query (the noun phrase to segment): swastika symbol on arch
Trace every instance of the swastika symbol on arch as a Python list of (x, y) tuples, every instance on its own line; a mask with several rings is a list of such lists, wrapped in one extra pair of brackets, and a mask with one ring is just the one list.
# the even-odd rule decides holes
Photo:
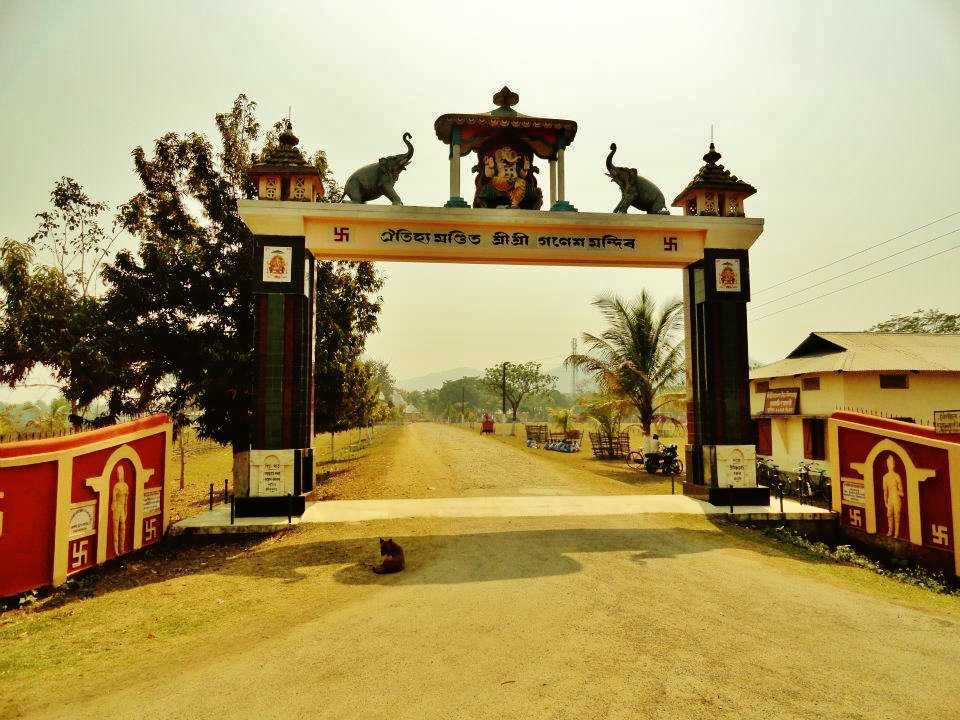
[(949, 534), (948, 527), (944, 525), (932, 524), (931, 527), (931, 539), (933, 544), (944, 546), (949, 546)]
[(157, 537), (157, 518), (155, 517), (146, 519), (144, 527), (144, 541), (145, 543), (154, 541)]
[(336, 242), (349, 242), (349, 227), (335, 227), (333, 233), (333, 240)]
[(678, 250), (678, 246), (677, 237), (664, 237), (663, 242), (663, 247), (664, 251), (669, 252), (674, 252)]

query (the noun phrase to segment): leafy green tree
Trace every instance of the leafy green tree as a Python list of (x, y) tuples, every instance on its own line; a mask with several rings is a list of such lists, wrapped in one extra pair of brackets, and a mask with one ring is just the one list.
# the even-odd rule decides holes
[(494, 396), (484, 384), (477, 377), (464, 377), (459, 379), (444, 382), (439, 391), (437, 399), (443, 419), (459, 422), (472, 418), (476, 418), (480, 413), (494, 411), (499, 404), (499, 396)]
[(960, 333), (960, 314), (951, 314), (945, 313), (938, 309), (918, 309), (907, 315), (896, 315), (869, 328), (870, 332), (954, 334)]
[(542, 365), (538, 362), (530, 362), (518, 364), (506, 362), (486, 369), (482, 378), (482, 382), (490, 392), (498, 395), (502, 393), (505, 397), (512, 410), (512, 420), (516, 423), (518, 410), (522, 401), (529, 396), (546, 394), (555, 388), (557, 378), (541, 371)]
[[(90, 386), (88, 399), (107, 391), (109, 416), (160, 409), (182, 418), (191, 407), (198, 436), (231, 444), (236, 453), (249, 447), (253, 374), (252, 235), (238, 215), (237, 201), (254, 193), (246, 174), (259, 131), (254, 102), (240, 94), (229, 111), (216, 116), (220, 145), (216, 147), (200, 133), (166, 133), (155, 141), (151, 155), (138, 146), (133, 152), (134, 165), (143, 188), (119, 211), (119, 224), (140, 242), (137, 254), (123, 250), (102, 272), (110, 288), (103, 299), (104, 322), (101, 326), (102, 369)], [(367, 383), (355, 366), (367, 334), (375, 330), (379, 301), (369, 299), (382, 283), (371, 263), (319, 263), (317, 276), (316, 381), (319, 430), (342, 422), (343, 398)]]
[(336, 432), (357, 426), (358, 411), (353, 393), (366, 386), (368, 378), (360, 360), (367, 336), (379, 329), (377, 319), (383, 299), (376, 295), (382, 287), (382, 279), (371, 262), (347, 263), (322, 262), (317, 264), (317, 306), (315, 352), (315, 431), (320, 432)]
[(615, 295), (602, 295), (593, 302), (607, 321), (607, 328), (599, 335), (584, 332), (582, 337), (587, 349), (586, 353), (570, 354), (564, 363), (592, 375), (604, 394), (629, 400), (636, 409), (643, 432), (649, 434), (653, 423), (667, 421), (658, 412), (666, 401), (658, 399), (664, 392), (680, 383), (684, 375), (682, 342), (676, 340), (682, 329), (682, 302), (673, 299), (659, 308), (651, 295), (644, 289), (634, 301), (624, 301)]
[(46, 434), (54, 434), (66, 430), (71, 409), (69, 401), (62, 397), (51, 400), (48, 404), (41, 402), (30, 403), (30, 410), (34, 413), (34, 417), (27, 423), (27, 428)]
[(50, 207), (36, 215), (39, 221), (37, 231), (25, 242), (7, 238), (0, 245), (0, 381), (11, 386), (21, 384), (30, 372), (40, 366), (49, 368), (57, 384), (68, 397), (75, 421), (82, 412), (77, 401), (87, 380), (87, 371), (98, 355), (95, 336), (91, 331), (100, 321), (96, 292), (99, 273), (120, 232), (104, 229), (107, 204), (91, 199), (75, 179), (63, 177), (54, 183), (50, 196)]

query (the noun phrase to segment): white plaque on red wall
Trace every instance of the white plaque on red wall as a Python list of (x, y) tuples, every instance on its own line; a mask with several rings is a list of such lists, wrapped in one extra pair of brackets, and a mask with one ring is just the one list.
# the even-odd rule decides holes
[(293, 248), (288, 246), (263, 246), (263, 259), (262, 280), (266, 283), (287, 283), (291, 281), (292, 256)]

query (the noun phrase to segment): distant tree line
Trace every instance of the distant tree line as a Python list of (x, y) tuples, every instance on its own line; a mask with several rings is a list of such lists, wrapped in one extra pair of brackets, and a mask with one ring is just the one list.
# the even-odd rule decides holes
[(441, 388), (401, 392), (405, 403), (414, 406), (425, 418), (440, 421), (474, 421), (484, 413), (500, 413), (505, 405), (509, 417), (515, 422), (522, 413), (531, 419), (546, 419), (551, 408), (563, 408), (572, 406), (575, 399), (556, 389), (557, 378), (542, 372), (542, 365), (536, 362), (518, 363), (504, 362), (486, 369), (481, 376), (464, 378), (444, 382)]

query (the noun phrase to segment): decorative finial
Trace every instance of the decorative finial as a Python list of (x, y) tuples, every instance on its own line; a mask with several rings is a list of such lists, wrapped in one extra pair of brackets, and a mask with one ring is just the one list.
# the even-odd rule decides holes
[(498, 107), (506, 109), (511, 108), (519, 102), (519, 95), (511, 90), (506, 85), (493, 96), (493, 101)]
[(278, 140), (281, 146), (288, 147), (294, 147), (298, 144), (299, 140), (292, 132), (292, 124), (289, 118), (284, 123), (284, 129), (279, 135)]
[(709, 164), (714, 164), (722, 157), (720, 153), (715, 150), (715, 145), (711, 140), (709, 147), (709, 151), (703, 156), (703, 160)]

